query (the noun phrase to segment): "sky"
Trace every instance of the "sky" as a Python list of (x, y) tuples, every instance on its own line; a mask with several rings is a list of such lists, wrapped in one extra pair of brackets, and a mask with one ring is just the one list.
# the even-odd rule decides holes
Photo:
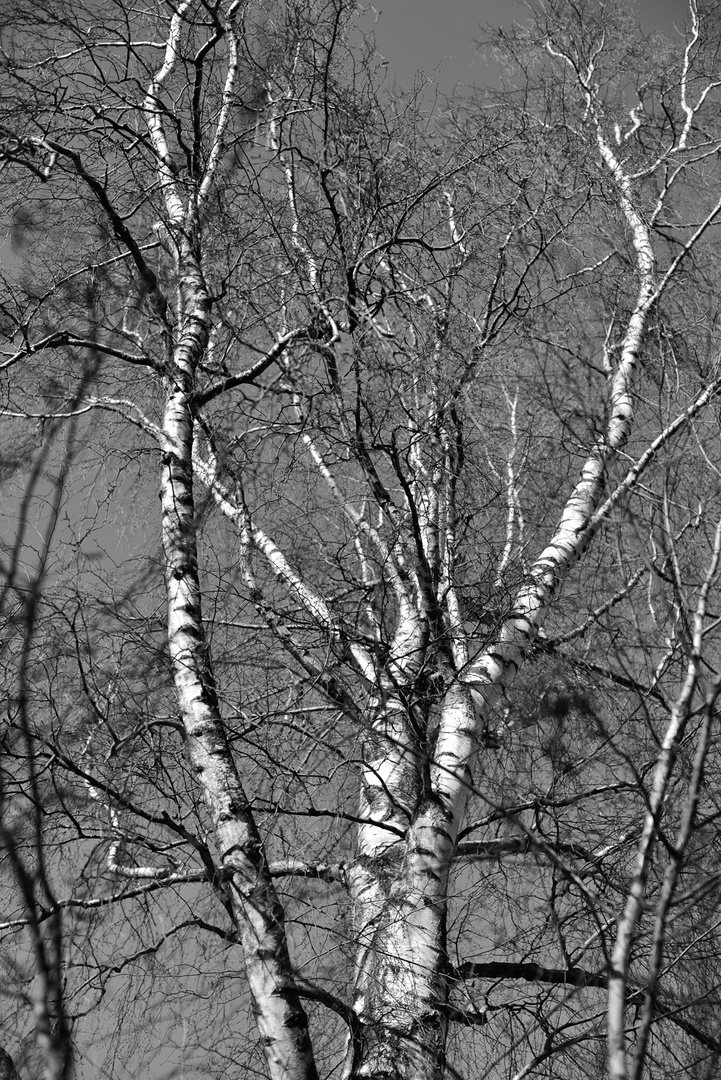
[[(505, 25), (515, 20), (521, 21), (528, 15), (523, 0), (390, 0), (362, 0), (366, 11), (365, 25), (374, 29), (378, 51), (388, 60), (388, 76), (391, 84), (396, 80), (401, 87), (411, 89), (418, 71), (430, 79), (441, 94), (451, 93), (458, 83), (484, 85), (496, 77), (495, 69), (486, 65), (477, 48), (484, 27)], [(675, 27), (682, 27), (688, 12), (688, 0), (637, 0), (644, 29), (648, 32), (662, 32), (672, 38), (677, 34)], [(6, 238), (0, 238), (0, 267), (8, 268), (17, 261)]]
[[(477, 54), (476, 43), (482, 36), (482, 27), (490, 25), (498, 26), (525, 19), (528, 11), (520, 0), (397, 0), (375, 0), (375, 4), (366, 3), (368, 22), (374, 26), (378, 51), (388, 59), (390, 78), (405, 87), (411, 87), (416, 72), (421, 71), (428, 75), (440, 64), (441, 68), (435, 77), (440, 93), (449, 93), (458, 82), (483, 84), (488, 81), (489, 74), (482, 59)], [(639, 6), (642, 24), (647, 32), (661, 32), (672, 38), (675, 34), (675, 26), (682, 27), (688, 12), (688, 0), (640, 0)]]

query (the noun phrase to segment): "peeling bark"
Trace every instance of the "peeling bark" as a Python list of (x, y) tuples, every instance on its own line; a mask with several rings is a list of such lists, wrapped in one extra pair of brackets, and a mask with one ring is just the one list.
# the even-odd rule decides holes
[[(454, 766), (460, 752), (456, 744), (436, 751), (425, 786), (417, 764), (415, 786), (408, 784), (411, 753), (407, 752), (405, 786), (401, 759), (397, 759), (395, 772), (386, 765), (383, 788), (386, 815), (393, 813), (390, 792), (396, 793), (398, 808), (412, 791), (416, 801), (402, 840), (388, 842), (387, 831), (363, 825), (359, 830), (359, 856), (348, 877), (354, 905), (354, 928), (359, 944), (355, 982), (354, 1008), (360, 1022), (351, 1071), (352, 1077), (437, 1078), (443, 1073), (450, 971), (446, 950), (446, 926), (448, 881), (455, 842), (469, 784), (459, 783)], [(450, 713), (460, 743), (475, 724), (468, 691), (456, 682), (447, 696), (443, 712)], [(467, 761), (461, 769), (464, 780), (470, 777)], [(421, 757), (421, 747), (414, 743), (416, 761)], [(367, 814), (377, 812), (375, 805), (366, 806)]]

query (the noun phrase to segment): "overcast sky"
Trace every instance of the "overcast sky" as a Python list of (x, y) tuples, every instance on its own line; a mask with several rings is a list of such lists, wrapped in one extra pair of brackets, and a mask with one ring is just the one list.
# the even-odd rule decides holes
[[(417, 70), (429, 74), (441, 63), (437, 86), (441, 92), (448, 93), (457, 82), (484, 83), (488, 78), (483, 61), (477, 57), (475, 43), (482, 35), (482, 26), (501, 25), (523, 20), (528, 10), (517, 0), (396, 0), (375, 0), (375, 5), (367, 4), (370, 23), (376, 10), (375, 28), (377, 48), (389, 61), (389, 77), (398, 81), (401, 86), (410, 87)], [(675, 34), (674, 25), (682, 27), (688, 12), (688, 0), (640, 0), (639, 8), (644, 29), (648, 32), (660, 31), (671, 37)]]

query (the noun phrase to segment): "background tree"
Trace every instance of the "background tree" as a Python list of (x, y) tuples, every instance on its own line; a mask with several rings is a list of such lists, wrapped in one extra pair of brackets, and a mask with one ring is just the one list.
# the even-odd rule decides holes
[(146, 7), (125, 0), (87, 8), (15, 6), (4, 36), (3, 158), (15, 263), (5, 269), (4, 665), (8, 711), (3, 731), (2, 838), (7, 863), (6, 984), (17, 1034), (5, 1042), (22, 1076), (183, 1074), (386, 1077), (597, 1075), (712, 1075), (720, 1052), (711, 1012), (718, 996), (716, 669), (718, 562), (721, 547), (715, 327), (719, 60), (714, 7), (690, 8), (686, 40), (677, 48), (644, 41), (632, 18), (614, 5), (547, 3), (496, 43), (511, 90), (467, 97), (429, 115), (419, 100), (388, 93), (352, 7), (338, 1), (260, 9), (240, 2)]

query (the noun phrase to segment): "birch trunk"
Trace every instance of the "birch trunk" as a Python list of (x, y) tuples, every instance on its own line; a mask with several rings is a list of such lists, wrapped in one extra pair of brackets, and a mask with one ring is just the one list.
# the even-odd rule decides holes
[(271, 880), (263, 846), (229, 747), (219, 707), (202, 619), (192, 472), (193, 418), (191, 405), (195, 370), (208, 341), (209, 298), (197, 256), (187, 244), (181, 255), (180, 278), (183, 320), (175, 352), (163, 423), (164, 446), (161, 493), (163, 542), (168, 608), (168, 640), (176, 690), (187, 741), (188, 754), (212, 820), (219, 858), (237, 924), (257, 1023), (270, 1075), (275, 1080), (315, 1080), (316, 1073), (305, 1013), (295, 988), (284, 928), (283, 912)]
[[(362, 782), (364, 791), (382, 785), (385, 827), (391, 819), (403, 830), (403, 841), (389, 841), (377, 825), (360, 827), (358, 866), (351, 876), (359, 941), (355, 1009), (362, 1023), (356, 1043), (352, 1076), (434, 1079), (442, 1074), (448, 992), (445, 947), (446, 893), (452, 855), (471, 780), (471, 769), (501, 693), (513, 682), (568, 574), (592, 542), (600, 523), (594, 518), (602, 500), (608, 466), (628, 441), (634, 418), (634, 393), (648, 314), (659, 293), (655, 284), (655, 260), (648, 228), (634, 206), (630, 182), (598, 129), (598, 144), (603, 162), (620, 187), (619, 207), (629, 227), (635, 251), (639, 286), (636, 302), (626, 326), (618, 367), (608, 381), (609, 414), (605, 432), (590, 449), (578, 480), (563, 509), (555, 534), (537, 557), (495, 642), (459, 671), (446, 690), (436, 743), (424, 783), (418, 780), (418, 801), (405, 829), (397, 813), (407, 799), (408, 785), (403, 778), (402, 759), (414, 753), (420, 758), (425, 748), (398, 727), (385, 737), (393, 748), (386, 752), (385, 767), (373, 765)], [(416, 496), (415, 505), (437, 506), (442, 478), (422, 468), (428, 478)], [(429, 556), (431, 530), (421, 528), (421, 546)], [(366, 799), (365, 812), (372, 816), (376, 808)], [(467, 646), (456, 653), (467, 655)]]
[[(419, 773), (416, 804), (402, 839), (388, 841), (379, 825), (359, 828), (359, 856), (350, 876), (359, 944), (354, 1007), (361, 1024), (354, 1046), (352, 1077), (436, 1080), (444, 1071), (450, 969), (446, 949), (446, 928), (448, 883), (454, 848), (469, 786), (450, 783), (446, 767), (436, 754), (435, 762)], [(454, 727), (461, 741), (476, 725), (469, 691), (455, 681), (447, 693), (442, 710), (447, 727)], [(402, 788), (401, 769), (396, 776), (386, 776), (386, 793)], [(422, 749), (416, 744), (416, 757), (420, 762)]]

